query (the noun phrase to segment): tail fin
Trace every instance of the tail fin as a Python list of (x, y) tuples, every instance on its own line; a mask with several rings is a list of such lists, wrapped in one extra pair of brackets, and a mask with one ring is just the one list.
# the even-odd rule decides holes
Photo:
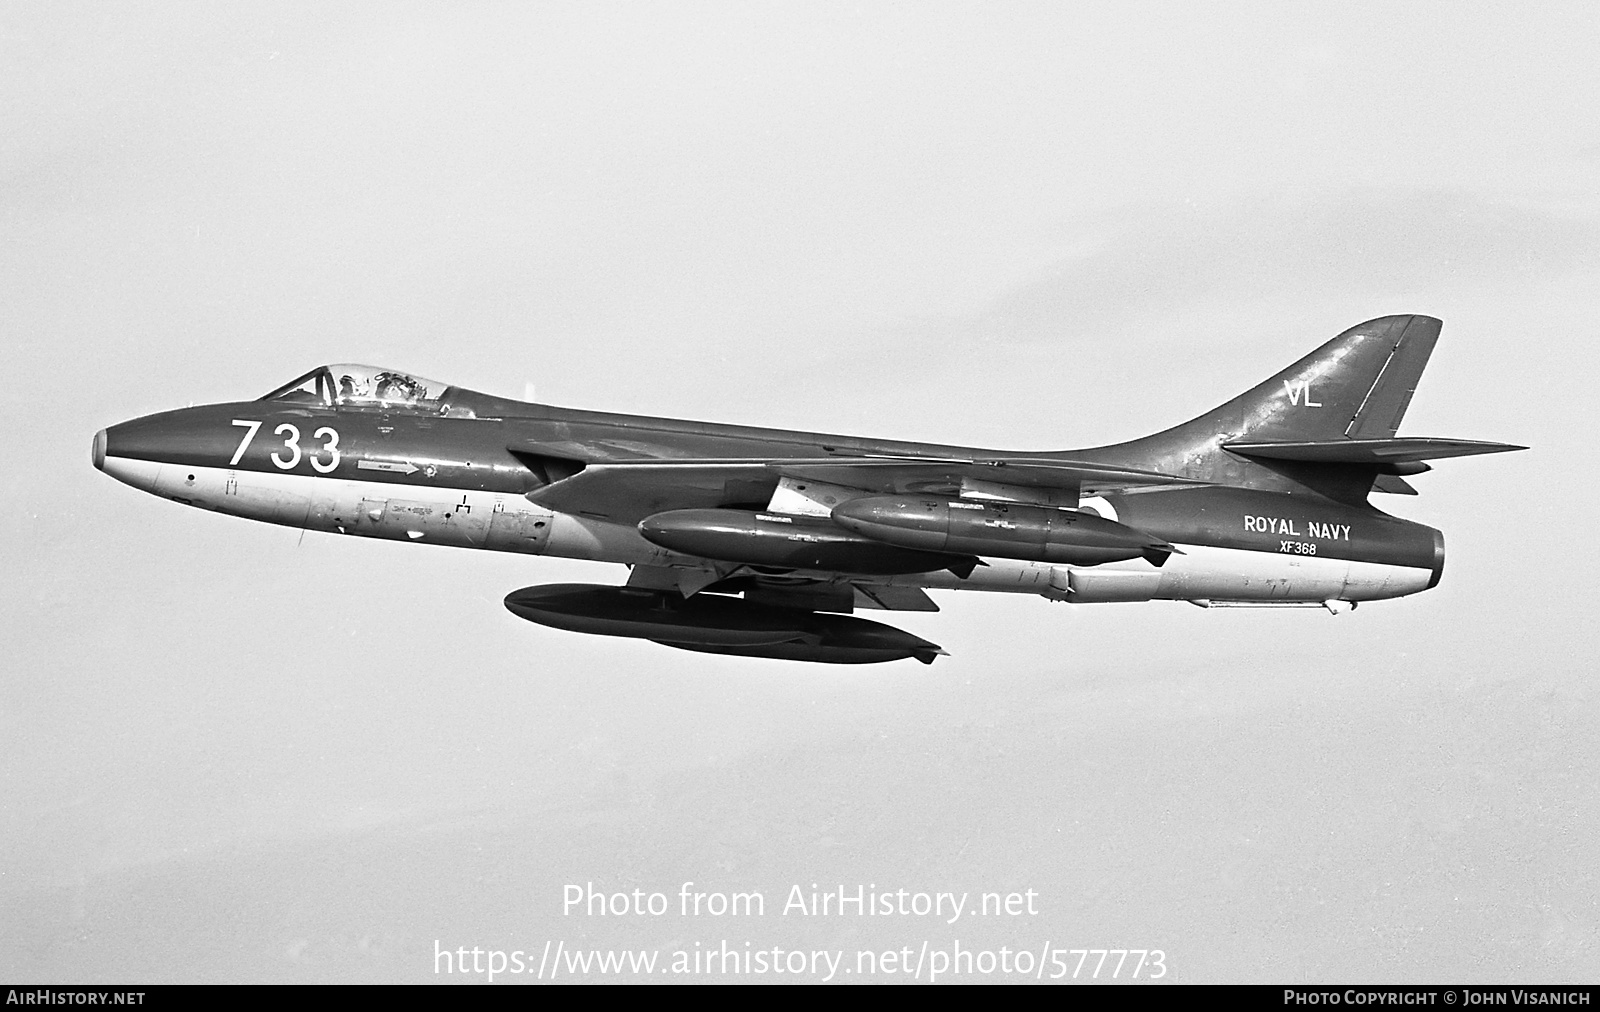
[(1224, 449), (1224, 444), (1385, 438), (1394, 436), (1442, 328), (1441, 320), (1421, 315), (1396, 315), (1374, 319), (1350, 328), (1266, 381), (1201, 416), (1154, 435), (1097, 451), (1126, 464), (1223, 484), (1282, 489), (1307, 488), (1338, 498), (1364, 501), (1379, 470), (1370, 466), (1253, 459)]
[(1352, 327), (1266, 381), (1179, 429), (1200, 423), (1210, 431), (1229, 430), (1229, 441), (1275, 441), (1389, 437), (1394, 436), (1440, 333), (1442, 321), (1427, 316), (1401, 315), (1378, 318)]

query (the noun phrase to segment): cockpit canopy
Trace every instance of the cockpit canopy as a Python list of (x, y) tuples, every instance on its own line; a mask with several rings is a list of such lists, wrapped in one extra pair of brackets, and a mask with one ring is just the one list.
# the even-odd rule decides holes
[(360, 364), (336, 364), (317, 368), (265, 395), (261, 399), (330, 406), (389, 408), (435, 411), (441, 410), (441, 401), (449, 385), (398, 371)]

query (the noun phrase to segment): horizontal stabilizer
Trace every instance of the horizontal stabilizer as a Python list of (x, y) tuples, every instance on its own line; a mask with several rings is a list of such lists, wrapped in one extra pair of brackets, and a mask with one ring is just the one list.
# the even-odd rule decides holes
[(1222, 444), (1224, 449), (1250, 457), (1329, 464), (1381, 465), (1521, 450), (1526, 446), (1486, 441), (1416, 437), (1394, 437), (1371, 439), (1338, 439), (1299, 441), (1235, 442)]

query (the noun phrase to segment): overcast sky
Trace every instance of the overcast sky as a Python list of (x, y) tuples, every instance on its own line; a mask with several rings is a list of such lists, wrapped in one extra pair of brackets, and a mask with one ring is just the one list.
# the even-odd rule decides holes
[[(434, 947), (778, 947), (1162, 948), (1173, 980), (1569, 981), (1600, 977), (1593, 519), (1600, 236), (1600, 8), (1578, 4), (646, 5), (8, 4), (0, 10), (0, 326), (6, 368), (0, 752), (0, 978), (45, 981), (434, 980)], [(1031, 450), (1109, 443), (1162, 428), (1226, 400), (1355, 322), (1399, 311), (1441, 316), (1446, 327), (1401, 433), (1517, 441), (1531, 452), (1443, 464), (1379, 507), (1445, 530), (1450, 558), (1439, 589), (1347, 614), (1202, 611), (1184, 604), (1069, 606), (1034, 598), (943, 594), (943, 613), (895, 619), (952, 652), (935, 663), (849, 668), (706, 656), (529, 626), (499, 604), (517, 586), (568, 580), (620, 583), (623, 568), (308, 534), (184, 508), (124, 487), (89, 467), (97, 428), (169, 407), (253, 397), (324, 361), (373, 361), (474, 388), (579, 407)], [(810, 920), (776, 914), (791, 884), (942, 891), (1037, 891), (1037, 914), (949, 925), (916, 918)], [(564, 917), (564, 884), (671, 893), (684, 882), (767, 895), (764, 919)]]

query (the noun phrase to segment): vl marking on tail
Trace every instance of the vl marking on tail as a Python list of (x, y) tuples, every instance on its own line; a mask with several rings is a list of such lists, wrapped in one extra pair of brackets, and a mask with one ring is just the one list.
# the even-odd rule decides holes
[[(1309, 408), (1320, 408), (1324, 405), (1320, 402), (1312, 401), (1311, 380), (1302, 380), (1297, 384), (1286, 379), (1283, 384), (1290, 401), (1291, 405)], [(1301, 398), (1304, 398), (1304, 404), (1301, 406)]]

